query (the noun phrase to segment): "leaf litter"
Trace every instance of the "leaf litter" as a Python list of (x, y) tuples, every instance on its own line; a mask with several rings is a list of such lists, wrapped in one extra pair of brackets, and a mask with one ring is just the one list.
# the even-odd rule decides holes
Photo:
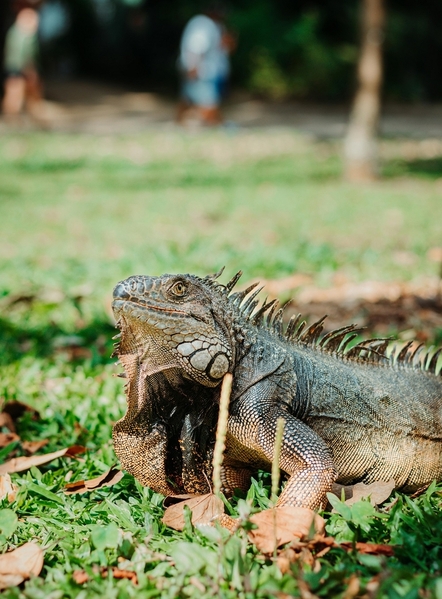
[(79, 494), (105, 487), (109, 487), (114, 485), (122, 479), (124, 475), (123, 471), (119, 470), (113, 466), (100, 476), (86, 480), (82, 480), (67, 484), (64, 489), (65, 494)]
[(269, 554), (273, 552), (279, 547), (293, 541), (324, 532), (325, 520), (315, 512), (307, 508), (296, 507), (292, 506), (283, 506), (265, 510), (251, 516), (250, 521), (258, 527), (248, 532), (250, 539), (262, 553)]
[(213, 494), (209, 493), (201, 496), (185, 496), (187, 498), (179, 502), (168, 505), (162, 519), (162, 523), (178, 531), (183, 531), (185, 525), (184, 508), (186, 506), (191, 510), (192, 514), (191, 520), (193, 525), (205, 525), (212, 524), (214, 520), (221, 516), (224, 512), (224, 503), (220, 498)]
[(385, 502), (391, 495), (395, 488), (395, 482), (393, 478), (388, 481), (376, 481), (367, 485), (364, 483), (357, 483), (354, 485), (342, 485), (335, 483), (332, 488), (332, 493), (340, 499), (344, 492), (345, 504), (350, 506), (363, 499), (368, 499), (373, 506), (378, 506)]
[(0, 475), (0, 501), (7, 498), (10, 503), (14, 501), (17, 493), (18, 487), (12, 481), (9, 473), (5, 473)]
[(78, 445), (75, 445), (53, 452), (41, 455), (34, 455), (27, 457), (25, 456), (11, 459), (0, 466), (0, 474), (21, 472), (29, 469), (34, 466), (37, 467), (48, 463), (58, 458), (65, 457), (75, 458), (86, 451), (85, 447)]
[(4, 589), (18, 585), (33, 576), (38, 576), (42, 570), (43, 564), (43, 550), (35, 543), (29, 542), (14, 550), (0, 555), (0, 589)]

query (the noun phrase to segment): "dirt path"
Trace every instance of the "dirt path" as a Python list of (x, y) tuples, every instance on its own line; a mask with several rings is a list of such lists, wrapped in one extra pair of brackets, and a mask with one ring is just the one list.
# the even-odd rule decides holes
[[(132, 92), (122, 88), (95, 82), (73, 81), (69, 82), (47, 82), (45, 86), (46, 100), (42, 111), (41, 120), (47, 128), (53, 130), (98, 133), (130, 133), (153, 127), (174, 128), (175, 102), (170, 98), (149, 92)], [(341, 105), (318, 105), (293, 102), (271, 103), (258, 100), (242, 93), (233, 93), (225, 108), (226, 128), (271, 128), (288, 127), (321, 138), (339, 138), (344, 134), (349, 108)], [(384, 110), (381, 126), (382, 135), (395, 136), (417, 138), (442, 138), (442, 105), (387, 105)], [(0, 130), (9, 129), (8, 125), (2, 120)], [(25, 121), (25, 128), (35, 126), (31, 121)]]

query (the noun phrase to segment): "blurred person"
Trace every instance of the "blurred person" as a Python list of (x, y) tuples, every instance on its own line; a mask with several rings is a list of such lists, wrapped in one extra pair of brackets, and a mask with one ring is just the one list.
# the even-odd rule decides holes
[(224, 25), (225, 12), (221, 6), (215, 4), (204, 14), (194, 16), (187, 24), (182, 35), (180, 47), (180, 55), (178, 63), (181, 76), (181, 95), (177, 117), (178, 122), (183, 122), (189, 108), (193, 106), (197, 108), (198, 115), (204, 124), (213, 125), (221, 123), (222, 119), (220, 105), (226, 93), (230, 70), (229, 54), (233, 51), (235, 44), (233, 37), (228, 33)]
[(6, 36), (4, 52), (4, 67), (6, 72), (5, 89), (2, 107), (3, 113), (7, 116), (18, 116), (24, 107), (33, 115), (41, 100), (41, 84), (37, 69), (38, 43), (37, 33), (39, 22), (39, 16), (35, 9), (28, 7), (20, 10), (17, 15), (15, 21), (8, 31)]

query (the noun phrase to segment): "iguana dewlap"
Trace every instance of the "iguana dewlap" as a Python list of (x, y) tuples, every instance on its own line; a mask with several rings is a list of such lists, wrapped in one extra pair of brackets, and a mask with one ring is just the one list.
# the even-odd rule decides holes
[(218, 284), (217, 276), (202, 278), (192, 275), (164, 275), (159, 277), (133, 276), (117, 284), (114, 290), (113, 308), (122, 337), (116, 352), (126, 372), (127, 415), (114, 426), (114, 447), (123, 467), (155, 490), (164, 494), (177, 490), (172, 483), (203, 492), (209, 487), (211, 453), (214, 439), (220, 384), (226, 372), (234, 374), (223, 473), (225, 491), (248, 487), (251, 475), (259, 468), (269, 469), (272, 460), (277, 419), (286, 419), (279, 466), (289, 477), (278, 503), (316, 509), (325, 503), (325, 495), (335, 480), (345, 484), (395, 479), (396, 487), (411, 492), (442, 478), (442, 377), (437, 372), (438, 352), (429, 357), (406, 347), (396, 356), (385, 357), (385, 340), (364, 341), (347, 350), (348, 342), (356, 336), (354, 325), (321, 336), (323, 319), (306, 329), (297, 316), (283, 331), (281, 309), (275, 313), (274, 301), (258, 306), (256, 285), (242, 292), (231, 292), (240, 274), (225, 285)]

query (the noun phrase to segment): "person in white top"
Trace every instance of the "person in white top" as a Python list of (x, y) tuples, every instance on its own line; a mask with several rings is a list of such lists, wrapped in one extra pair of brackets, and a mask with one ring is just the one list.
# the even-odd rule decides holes
[(234, 46), (233, 38), (227, 32), (223, 24), (224, 18), (223, 12), (219, 7), (214, 7), (205, 14), (196, 15), (188, 22), (182, 34), (178, 64), (181, 77), (181, 96), (178, 111), (178, 121), (182, 123), (189, 107), (193, 106), (198, 109), (200, 119), (206, 124), (216, 124), (222, 121), (220, 105), (224, 96), (230, 72), (229, 54)]

